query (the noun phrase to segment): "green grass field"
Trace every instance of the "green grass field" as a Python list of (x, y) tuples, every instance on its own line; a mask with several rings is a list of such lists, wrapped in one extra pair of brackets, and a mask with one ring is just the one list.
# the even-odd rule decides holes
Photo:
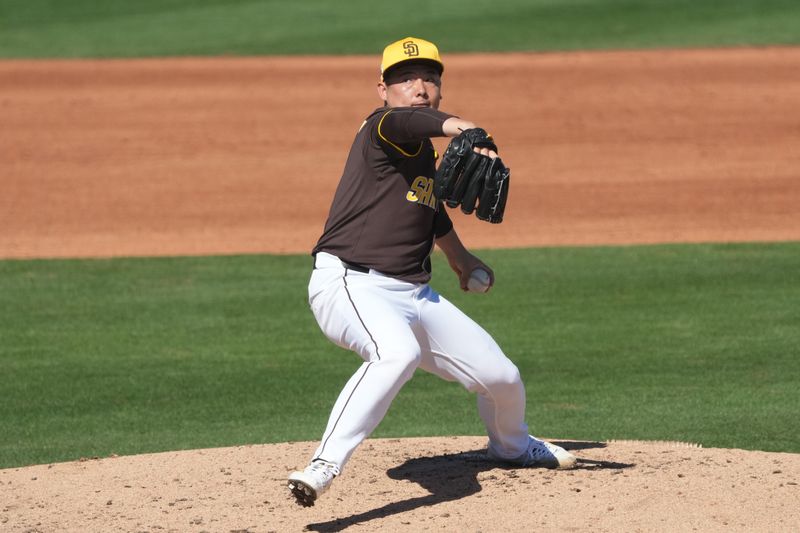
[[(0, 467), (116, 454), (318, 438), (337, 393), (359, 362), (355, 355), (330, 345), (317, 328), (304, 299), (310, 261), (306, 256), (242, 256), (232, 257), (94, 260), (0, 261), (0, 396)], [(461, 293), (441, 257), (436, 256), (434, 285), (487, 328), (521, 369), (527, 385), (530, 423), (537, 434), (554, 438), (686, 440), (712, 446), (800, 452), (795, 416), (800, 410), (800, 358), (800, 243), (776, 244), (680, 245), (488, 251), (480, 253), (497, 271), (499, 283), (488, 296)], [(400, 395), (375, 436), (483, 434), (473, 397), (456, 385), (419, 372)]]
[(567, 50), (583, 49), (760, 45), (800, 43), (800, 3), (794, 0), (559, 0), (503, 0), (488, 2), (445, 0), (430, 1), (408, 0), (402, 3), (368, 0), (329, 1), (323, 0), (140, 0), (133, 2), (126, 0), (0, 0), (0, 57), (121, 57), (206, 55), (245, 55), (377, 53), (390, 41), (410, 35), (434, 39), (444, 51)]

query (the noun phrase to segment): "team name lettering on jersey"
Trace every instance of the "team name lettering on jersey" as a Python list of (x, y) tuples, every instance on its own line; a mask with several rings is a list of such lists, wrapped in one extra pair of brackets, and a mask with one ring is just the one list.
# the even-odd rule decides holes
[(436, 209), (436, 198), (433, 193), (434, 179), (423, 176), (418, 176), (413, 181), (410, 189), (407, 193), (406, 198), (409, 202), (417, 203), (423, 205), (432, 209)]

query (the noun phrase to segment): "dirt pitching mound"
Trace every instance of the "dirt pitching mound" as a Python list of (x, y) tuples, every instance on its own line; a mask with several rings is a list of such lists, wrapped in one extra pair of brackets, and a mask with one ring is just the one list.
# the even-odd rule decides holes
[(313, 508), (298, 507), (285, 486), (290, 470), (304, 467), (316, 444), (306, 442), (151, 454), (0, 470), (0, 530), (12, 532), (53, 531), (217, 532), (368, 531), (570, 531), (790, 531), (800, 525), (799, 506), (800, 455), (724, 449), (708, 449), (680, 443), (636, 442), (557, 442), (580, 457), (579, 468), (568, 471), (507, 468), (485, 460), (485, 437), (451, 437), (443, 438), (374, 439), (364, 442), (343, 474)]

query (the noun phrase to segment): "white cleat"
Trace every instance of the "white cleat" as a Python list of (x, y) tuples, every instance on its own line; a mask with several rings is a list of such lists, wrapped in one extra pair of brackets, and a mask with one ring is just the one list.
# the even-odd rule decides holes
[(510, 459), (500, 457), (493, 452), (490, 446), (488, 454), (490, 459), (508, 463), (522, 467), (542, 467), (554, 469), (570, 469), (577, 466), (577, 458), (563, 448), (545, 441), (540, 440), (530, 435), (528, 449), (521, 456)]
[(314, 461), (302, 471), (296, 471), (291, 474), (288, 479), (288, 486), (297, 500), (297, 503), (303, 506), (313, 506), (316, 499), (328, 490), (333, 480), (340, 472), (339, 468), (335, 464), (320, 460)]

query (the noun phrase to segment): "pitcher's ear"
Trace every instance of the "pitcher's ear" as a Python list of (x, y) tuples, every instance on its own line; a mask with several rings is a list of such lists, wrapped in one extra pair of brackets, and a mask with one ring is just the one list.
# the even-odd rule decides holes
[(379, 98), (383, 101), (386, 102), (387, 98), (387, 89), (385, 84), (383, 81), (379, 81), (377, 85), (377, 90)]

